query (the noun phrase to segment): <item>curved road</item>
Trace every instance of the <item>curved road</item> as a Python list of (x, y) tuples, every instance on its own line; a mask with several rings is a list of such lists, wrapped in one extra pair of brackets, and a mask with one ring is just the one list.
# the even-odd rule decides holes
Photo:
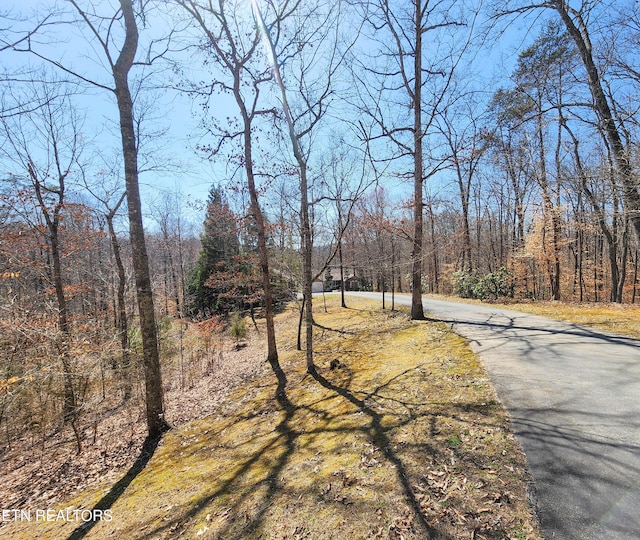
[[(546, 539), (579, 540), (640, 540), (640, 341), (543, 317), (486, 306), (427, 299), (423, 302), (427, 313), (449, 324), (470, 341), (472, 347), (481, 357), (499, 397), (511, 416), (514, 431), (527, 456), (529, 467), (535, 481), (534, 495), (543, 534)], [(396, 295), (396, 303), (409, 305), (409, 296)], [(381, 295), (372, 293), (353, 293), (379, 299)]]

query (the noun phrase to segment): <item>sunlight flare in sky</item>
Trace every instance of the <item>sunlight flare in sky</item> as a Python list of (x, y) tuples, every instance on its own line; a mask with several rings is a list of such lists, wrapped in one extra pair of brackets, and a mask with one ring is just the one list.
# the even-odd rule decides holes
[(274, 50), (273, 50), (269, 36), (269, 30), (267, 29), (257, 0), (250, 0), (253, 14), (257, 25), (262, 37), (263, 42), (268, 56), (268, 60), (275, 66), (277, 66), (277, 61)]

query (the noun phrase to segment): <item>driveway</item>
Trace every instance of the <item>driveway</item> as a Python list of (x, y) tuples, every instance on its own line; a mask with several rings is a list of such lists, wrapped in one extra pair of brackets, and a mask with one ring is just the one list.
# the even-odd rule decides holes
[[(640, 341), (543, 317), (481, 305), (424, 299), (425, 312), (449, 324), (469, 341), (474, 350), (479, 353), (500, 399), (511, 416), (514, 431), (527, 456), (529, 467), (535, 481), (534, 494), (545, 539), (582, 540), (640, 540)], [(411, 304), (408, 296), (396, 295), (396, 304)], [(362, 293), (377, 298), (381, 295)]]

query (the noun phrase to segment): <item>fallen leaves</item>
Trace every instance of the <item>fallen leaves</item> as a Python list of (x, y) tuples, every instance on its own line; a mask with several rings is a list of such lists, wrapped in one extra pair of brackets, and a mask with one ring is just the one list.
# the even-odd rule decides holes
[[(33, 440), (26, 438), (12, 442), (12, 449), (0, 454), (0, 471), (3, 481), (0, 485), (0, 499), (6, 508), (52, 506), (76, 492), (119, 476), (131, 466), (137, 457), (145, 438), (146, 430), (143, 407), (131, 401), (120, 407), (116, 401), (107, 400), (96, 409), (95, 420), (89, 417), (84, 418), (84, 435), (91, 438), (83, 443), (83, 452), (77, 455), (68, 438), (70, 434), (63, 429), (48, 437), (45, 446), (33, 446)], [(228, 348), (219, 360), (224, 361), (224, 369), (218, 369), (209, 375), (198, 377), (190, 389), (182, 389), (169, 378), (165, 394), (169, 423), (175, 427), (220, 409), (227, 395), (240, 385), (266, 370), (264, 363), (255, 362), (255, 350), (245, 350), (235, 353)], [(185, 448), (191, 446), (193, 440), (185, 440)], [(259, 344), (259, 337), (253, 340)]]

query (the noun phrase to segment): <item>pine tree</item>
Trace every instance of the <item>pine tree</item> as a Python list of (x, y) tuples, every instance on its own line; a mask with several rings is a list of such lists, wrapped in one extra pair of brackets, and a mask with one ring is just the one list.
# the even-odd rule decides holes
[(189, 276), (187, 288), (188, 304), (188, 313), (192, 316), (210, 316), (216, 313), (227, 311), (224, 299), (220, 297), (220, 291), (206, 285), (213, 273), (225, 273), (231, 269), (232, 261), (240, 254), (240, 246), (236, 216), (229, 206), (227, 199), (222, 189), (217, 185), (213, 185), (209, 194), (203, 233), (201, 237), (202, 248), (197, 261)]

